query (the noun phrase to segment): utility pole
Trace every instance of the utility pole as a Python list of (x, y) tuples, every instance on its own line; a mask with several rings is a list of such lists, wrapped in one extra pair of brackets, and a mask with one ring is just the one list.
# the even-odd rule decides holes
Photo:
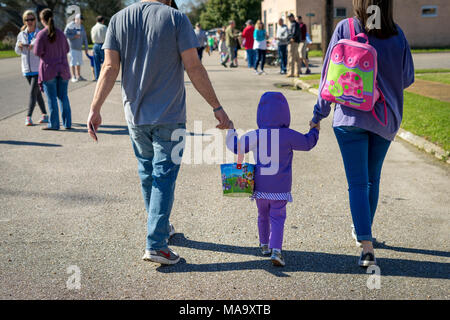
[(322, 34), (322, 44), (323, 58), (325, 58), (329, 43), (330, 43), (333, 32), (334, 22), (334, 13), (333, 15), (334, 7), (334, 0), (325, 0), (324, 20), (324, 26)]

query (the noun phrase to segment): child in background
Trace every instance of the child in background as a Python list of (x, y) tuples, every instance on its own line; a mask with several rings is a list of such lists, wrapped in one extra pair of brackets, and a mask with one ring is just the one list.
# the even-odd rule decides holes
[[(221, 63), (223, 63), (224, 62), (226, 57), (228, 53), (228, 49), (226, 45), (226, 41), (225, 34), (223, 31), (220, 36), (219, 49), (220, 53)], [(224, 65), (226, 67), (227, 67), (225, 63)]]
[(305, 135), (289, 128), (290, 124), (290, 112), (287, 100), (280, 92), (267, 92), (262, 97), (258, 106), (257, 117), (258, 130), (252, 131), (239, 138), (232, 123), (227, 135), (227, 148), (238, 155), (238, 145), (240, 148), (239, 152), (243, 154), (252, 151), (256, 160), (255, 173), (255, 186), (252, 198), (256, 200), (258, 211), (258, 224), (261, 253), (266, 256), (271, 255), (271, 260), (274, 266), (286, 266), (281, 253), (287, 202), (293, 202), (291, 193), (292, 181), (292, 169), (293, 151), (308, 151), (315, 147), (319, 137), (319, 132), (317, 128), (311, 129), (309, 133)]

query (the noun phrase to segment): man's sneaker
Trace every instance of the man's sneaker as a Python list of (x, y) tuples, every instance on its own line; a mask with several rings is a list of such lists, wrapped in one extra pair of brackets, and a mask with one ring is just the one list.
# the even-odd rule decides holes
[(171, 223), (170, 225), (169, 238), (173, 237), (175, 234), (175, 229), (173, 225)]
[(49, 123), (49, 120), (48, 115), (42, 115), (42, 116), (39, 122), (40, 124)]
[(307, 75), (311, 74), (311, 70), (309, 69), (307, 69), (306, 72)]
[(354, 225), (352, 225), (352, 237), (355, 241), (356, 246), (360, 247), (361, 249), (362, 247), (362, 243), (357, 240), (356, 230), (355, 229)]
[(77, 83), (79, 80), (77, 78), (73, 77), (71, 79), (72, 84), (73, 83)]
[(282, 256), (281, 251), (277, 250), (272, 250), (271, 260), (273, 265), (276, 266), (280, 267), (284, 267), (285, 266), (285, 262)]
[(80, 75), (78, 79), (78, 81), (87, 81), (85, 78)]
[(271, 255), (272, 252), (267, 244), (261, 244), (260, 247), (261, 252), (263, 256), (267, 256)]
[(164, 250), (154, 251), (156, 250), (145, 250), (145, 255), (141, 258), (145, 261), (151, 261), (157, 263), (168, 265), (172, 265), (178, 263), (180, 259), (180, 256), (174, 251), (169, 248), (168, 248)]
[(226, 68), (228, 68), (227, 64), (225, 63), (227, 62), (222, 62), (221, 65)]
[(25, 125), (28, 126), (32, 126), (33, 124), (31, 117), (27, 116), (25, 121)]
[(376, 265), (376, 260), (375, 255), (369, 252), (367, 253), (362, 252), (358, 263), (360, 267), (368, 267), (374, 265)]

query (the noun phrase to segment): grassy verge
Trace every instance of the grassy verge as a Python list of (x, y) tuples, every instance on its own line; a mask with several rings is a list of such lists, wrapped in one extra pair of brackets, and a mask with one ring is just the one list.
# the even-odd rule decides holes
[(438, 82), (450, 85), (450, 73), (435, 73), (437, 74), (432, 73), (428, 73), (426, 74), (416, 74), (416, 78), (418, 79), (436, 82)]
[(309, 58), (322, 57), (323, 55), (321, 50), (311, 50), (308, 52), (308, 56)]
[(415, 72), (416, 74), (420, 74), (437, 73), (450, 73), (450, 69), (416, 69)]
[(18, 57), (18, 56), (15, 52), (14, 50), (3, 50), (5, 51), (0, 51), (0, 59), (4, 59), (9, 58)]
[(402, 128), (441, 146), (446, 152), (450, 151), (450, 103), (441, 101), (405, 91), (404, 114)]
[(450, 48), (428, 48), (424, 49), (412, 49), (411, 52), (414, 53), (435, 53), (446, 52), (450, 52)]

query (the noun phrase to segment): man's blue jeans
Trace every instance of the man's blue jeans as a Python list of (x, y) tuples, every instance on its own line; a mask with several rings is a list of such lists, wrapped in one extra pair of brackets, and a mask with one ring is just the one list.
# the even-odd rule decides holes
[[(146, 250), (162, 250), (167, 248), (170, 229), (169, 219), (174, 199), (174, 194), (176, 181), (179, 171), (184, 144), (185, 124), (149, 125), (134, 126), (130, 124), (128, 126), (133, 148), (138, 162), (138, 171), (141, 182), (142, 191), (146, 209), (148, 214)], [(172, 134), (179, 129), (176, 141), (172, 141)], [(180, 157), (177, 159), (172, 157), (173, 150)]]
[(68, 80), (63, 80), (59, 75), (51, 80), (43, 82), (43, 86), (47, 97), (50, 116), (49, 117), (49, 123), (48, 127), (56, 130), (60, 128), (60, 124), (58, 106), (58, 99), (61, 110), (63, 123), (64, 128), (71, 128), (72, 125), (70, 104), (68, 96)]
[(250, 68), (254, 68), (256, 63), (257, 54), (256, 50), (252, 49), (248, 49), (246, 50), (247, 54), (247, 59), (249, 69)]
[(280, 71), (284, 73), (288, 72), (287, 71), (287, 45), (279, 45), (278, 50), (280, 65)]
[(360, 128), (354, 127), (336, 127), (334, 130), (342, 155), (349, 188), (350, 207), (358, 241), (372, 241), (372, 226), (378, 202), (380, 179), (383, 163), (391, 142), (376, 134)]
[(94, 66), (95, 78), (97, 81), (100, 75), (101, 68), (104, 61), (104, 51), (102, 48), (103, 44), (94, 44), (93, 50), (94, 58)]

